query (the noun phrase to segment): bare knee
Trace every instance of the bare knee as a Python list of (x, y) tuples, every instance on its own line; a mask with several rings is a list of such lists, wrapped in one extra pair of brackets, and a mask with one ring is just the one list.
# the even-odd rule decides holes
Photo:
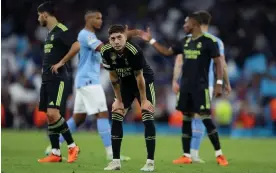
[(50, 124), (54, 123), (60, 119), (61, 115), (60, 116), (60, 111), (58, 109), (52, 108), (48, 108), (47, 111), (48, 123)]
[(79, 113), (73, 115), (73, 119), (75, 122), (77, 126), (78, 126), (85, 122), (86, 117), (86, 113), (82, 113), (78, 114)]
[(105, 112), (101, 112), (96, 115), (98, 119), (99, 118), (109, 118), (108, 112), (107, 111)]

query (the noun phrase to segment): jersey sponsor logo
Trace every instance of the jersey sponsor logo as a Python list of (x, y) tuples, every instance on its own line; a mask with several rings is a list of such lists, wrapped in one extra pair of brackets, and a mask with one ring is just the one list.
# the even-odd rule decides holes
[(198, 57), (198, 56), (202, 53), (198, 50), (184, 49), (184, 50), (185, 59), (197, 59)]
[(123, 78), (124, 77), (131, 76), (132, 74), (131, 70), (132, 72), (132, 68), (128, 67), (129, 68), (118, 68), (116, 69), (116, 73), (117, 73), (119, 77)]
[(45, 44), (44, 47), (44, 53), (50, 53), (52, 48), (53, 48), (53, 44)]
[(54, 35), (55, 34), (51, 35), (50, 40), (53, 41), (54, 39)]

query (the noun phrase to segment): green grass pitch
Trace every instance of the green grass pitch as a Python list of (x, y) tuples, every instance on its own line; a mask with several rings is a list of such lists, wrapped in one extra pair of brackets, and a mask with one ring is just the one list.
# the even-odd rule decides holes
[[(179, 136), (163, 136), (157, 136), (156, 160), (155, 158), (156, 168), (155, 172), (164, 173), (276, 173), (276, 139), (236, 139), (222, 138), (221, 141), (224, 152), (231, 164), (227, 167), (221, 167), (216, 164), (213, 150), (207, 136), (205, 138), (200, 151), (201, 157), (207, 162), (204, 164), (178, 165), (172, 165), (172, 160), (181, 155), (181, 142)], [(81, 147), (81, 151), (79, 159), (76, 163), (68, 164), (65, 160), (61, 163), (43, 164), (37, 162), (37, 159), (44, 156), (44, 150), (48, 143), (46, 136), (44, 131), (12, 131), (2, 130), (2, 144), (1, 148), (2, 164), (1, 162), (2, 173), (104, 173), (103, 169), (108, 163), (105, 157), (105, 151), (99, 136), (91, 132), (80, 132), (74, 135), (76, 143)], [(125, 135), (122, 146), (122, 153), (133, 158), (128, 162), (123, 162), (121, 170), (116, 172), (127, 173), (138, 173), (145, 162), (146, 152), (143, 135)], [(67, 157), (66, 145), (62, 145), (62, 150), (63, 156)]]

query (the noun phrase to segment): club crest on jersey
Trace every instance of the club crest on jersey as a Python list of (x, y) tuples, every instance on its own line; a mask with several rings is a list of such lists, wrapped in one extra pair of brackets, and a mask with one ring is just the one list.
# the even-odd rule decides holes
[(54, 39), (54, 35), (51, 35), (50, 40), (53, 41)]
[(202, 48), (202, 43), (200, 41), (197, 45), (198, 50), (199, 49)]
[(112, 64), (116, 64), (116, 61), (115, 61), (117, 57), (115, 53), (113, 52), (112, 51), (110, 56), (112, 61)]
[(127, 59), (125, 57), (125, 63), (128, 67), (129, 64)]

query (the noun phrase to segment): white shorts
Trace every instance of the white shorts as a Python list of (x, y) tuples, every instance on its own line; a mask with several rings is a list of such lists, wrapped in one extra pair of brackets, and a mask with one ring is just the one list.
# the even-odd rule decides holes
[(86, 86), (79, 88), (76, 89), (76, 94), (74, 108), (74, 113), (86, 113), (87, 115), (91, 115), (96, 114), (102, 112), (104, 112), (108, 110), (107, 107), (106, 99), (104, 91), (101, 85), (88, 85), (90, 86)]
[(210, 86), (209, 87), (210, 100), (212, 100), (213, 95), (214, 93), (213, 94), (214, 90), (214, 87)]

